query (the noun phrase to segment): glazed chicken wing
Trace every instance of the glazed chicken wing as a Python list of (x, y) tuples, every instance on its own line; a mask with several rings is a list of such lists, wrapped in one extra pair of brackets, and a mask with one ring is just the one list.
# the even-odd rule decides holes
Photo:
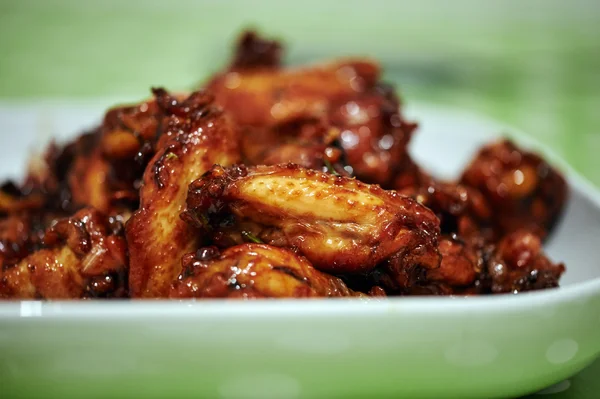
[[(340, 133), (340, 145), (346, 153), (350, 171), (363, 181), (390, 186), (392, 178), (404, 164), (407, 145), (416, 125), (405, 121), (399, 110), (400, 104), (392, 88), (380, 82), (380, 69), (378, 64), (368, 59), (347, 59), (300, 68), (277, 68), (281, 46), (257, 37), (251, 33), (244, 36), (240, 42), (234, 63), (229, 70), (214, 77), (207, 85), (208, 90), (214, 92), (217, 100), (233, 117), (240, 126), (269, 130), (293, 122), (319, 120), (328, 127), (337, 129)], [(277, 147), (282, 144), (275, 136), (263, 143), (265, 149)], [(280, 162), (298, 162), (288, 146), (289, 158), (279, 157)], [(262, 56), (250, 49), (263, 49)], [(263, 61), (239, 62), (244, 59), (254, 59)], [(254, 136), (251, 128), (246, 134)], [(243, 54), (255, 54), (251, 57)], [(273, 162), (255, 162), (264, 164)]]
[(176, 298), (279, 298), (329, 297), (360, 296), (347, 288), (340, 279), (318, 271), (304, 258), (287, 249), (260, 244), (247, 243), (231, 247), (220, 253), (216, 247), (201, 248), (195, 253), (185, 255), (183, 270), (171, 291), (171, 297)]
[(504, 237), (494, 249), (487, 248), (485, 268), (481, 283), (485, 285), (489, 293), (512, 293), (558, 287), (558, 282), (565, 269), (564, 264), (552, 262), (544, 253), (542, 247), (542, 239), (536, 233), (522, 229), (514, 232)]
[(456, 234), (463, 239), (470, 240), (478, 240), (490, 241), (495, 239), (492, 223), (492, 212), (486, 199), (479, 190), (461, 184), (441, 182), (430, 179), (427, 184), (405, 188), (398, 192), (413, 198), (436, 213), (440, 221), (442, 234), (449, 235)]
[(357, 180), (306, 169), (290, 164), (289, 165), (249, 167), (239, 166), (226, 169), (217, 166), (190, 186), (186, 212), (182, 215), (184, 219), (205, 230), (217, 244), (224, 246), (238, 244), (251, 237), (272, 245), (292, 247), (307, 258), (317, 269), (336, 273), (366, 271), (396, 254), (402, 254), (402, 259), (410, 259), (412, 264), (428, 268), (438, 267), (439, 257), (436, 249), (439, 230), (439, 221), (432, 212), (415, 201), (391, 191), (386, 191), (375, 185), (368, 185)]
[(155, 90), (157, 104), (169, 118), (166, 128), (158, 140), (156, 153), (146, 168), (140, 193), (140, 208), (127, 223), (126, 230), (130, 254), (130, 287), (132, 297), (162, 297), (167, 296), (171, 285), (181, 271), (181, 260), (184, 254), (195, 251), (200, 241), (200, 233), (178, 217), (184, 209), (189, 184), (216, 164), (227, 165), (239, 162), (238, 132), (225, 115), (213, 105), (213, 98), (205, 92), (195, 92), (181, 102), (162, 90)]
[(504, 140), (484, 147), (464, 172), (461, 181), (464, 185), (473, 187), (480, 190), (489, 203), (493, 212), (495, 225), (500, 232), (507, 234), (522, 228), (537, 230), (539, 234), (546, 235), (554, 225), (560, 216), (566, 201), (568, 188), (563, 177), (540, 157), (535, 154), (522, 150), (509, 140)]
[(115, 107), (107, 112), (102, 123), (93, 130), (62, 146), (53, 143), (48, 149), (45, 156), (32, 163), (24, 190), (45, 200), (43, 205), (44, 211), (61, 212), (66, 216), (83, 207), (92, 207), (108, 214), (125, 214), (137, 209), (139, 202), (139, 187), (143, 172), (154, 151), (155, 144), (162, 131), (164, 115), (153, 99), (136, 105)]
[(108, 297), (114, 298), (127, 296), (127, 246), (124, 238), (122, 225), (115, 218), (108, 218), (96, 210), (89, 208), (81, 210), (70, 218), (60, 220), (48, 230), (43, 238), (43, 248), (36, 251), (14, 264), (4, 264), (0, 273), (0, 299), (66, 299)]
[(340, 133), (339, 129), (330, 126), (317, 119), (302, 119), (281, 124), (268, 129), (266, 128), (246, 129), (241, 140), (241, 148), (245, 164), (250, 165), (274, 165), (286, 163), (293, 163), (306, 168), (348, 176), (351, 172), (346, 165), (346, 158), (344, 152), (339, 143)]

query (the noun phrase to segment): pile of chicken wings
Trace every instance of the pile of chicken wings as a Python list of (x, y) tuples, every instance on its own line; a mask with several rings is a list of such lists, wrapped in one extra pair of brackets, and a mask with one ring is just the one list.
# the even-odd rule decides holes
[(439, 181), (411, 159), (408, 146), (419, 125), (405, 119), (394, 89), (380, 80), (380, 66), (371, 59), (344, 59), (296, 68), (281, 66), (282, 45), (246, 31), (239, 40), (231, 64), (190, 95), (153, 88), (153, 97), (139, 104), (110, 108), (100, 125), (67, 144), (51, 144), (43, 158), (32, 161), (27, 178), (21, 183), (6, 182), (0, 189), (0, 299), (188, 298), (244, 298), (357, 297), (423, 295), (477, 295), (520, 292), (556, 287), (565, 268), (545, 256), (542, 244), (561, 215), (569, 192), (564, 178), (538, 155), (525, 151), (506, 139), (483, 147), (456, 181)]

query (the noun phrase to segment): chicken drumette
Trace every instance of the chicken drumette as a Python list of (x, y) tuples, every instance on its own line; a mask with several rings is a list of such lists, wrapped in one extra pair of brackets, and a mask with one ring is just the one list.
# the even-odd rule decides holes
[(429, 269), (438, 267), (437, 239), (439, 232), (439, 221), (431, 211), (411, 199), (356, 180), (289, 165), (249, 167), (237, 166), (226, 169), (218, 166), (190, 185), (186, 211), (181, 217), (201, 229), (219, 246), (225, 247), (256, 239), (271, 245), (290, 247), (307, 258), (317, 269), (334, 273), (366, 271), (389, 259), (403, 269), (422, 268)]
[(213, 104), (212, 96), (204, 92), (196, 92), (181, 101), (162, 90), (156, 90), (157, 104), (168, 117), (166, 128), (158, 140), (155, 154), (146, 167), (140, 192), (140, 209), (132, 215), (126, 226), (130, 257), (130, 281), (131, 295), (135, 297), (164, 297), (168, 295), (170, 287), (182, 270), (181, 261), (184, 254), (195, 251), (201, 243), (200, 233), (192, 226), (183, 222), (178, 215), (184, 210), (189, 184), (216, 164), (226, 165), (239, 162), (238, 131), (225, 114)]

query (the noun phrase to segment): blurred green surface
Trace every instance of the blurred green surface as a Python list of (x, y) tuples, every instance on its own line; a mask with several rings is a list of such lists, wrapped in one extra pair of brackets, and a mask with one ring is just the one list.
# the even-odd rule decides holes
[[(500, 119), (525, 131), (547, 144), (596, 185), (600, 184), (600, 1), (515, 1), (481, 2), (476, 0), (399, 2), (381, 0), (359, 1), (194, 1), (190, 0), (150, 1), (0, 0), (0, 100), (19, 101), (51, 97), (122, 97), (127, 100), (148, 95), (150, 86), (161, 85), (171, 89), (189, 88), (223, 65), (230, 50), (230, 43), (243, 27), (256, 26), (287, 41), (289, 63), (299, 63), (329, 57), (354, 54), (378, 57), (386, 71), (386, 78), (396, 84), (406, 102), (426, 101), (467, 109)], [(572, 380), (571, 389), (551, 397), (570, 398), (600, 398), (600, 366), (599, 362)]]

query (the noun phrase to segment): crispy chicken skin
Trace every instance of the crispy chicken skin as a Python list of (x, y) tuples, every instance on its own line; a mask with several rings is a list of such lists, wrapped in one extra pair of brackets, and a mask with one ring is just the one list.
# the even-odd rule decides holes
[(140, 208), (125, 225), (130, 255), (130, 287), (132, 297), (167, 297), (171, 285), (181, 272), (181, 260), (184, 254), (196, 251), (202, 235), (192, 226), (182, 221), (178, 215), (184, 210), (189, 184), (210, 169), (215, 164), (227, 165), (239, 162), (238, 131), (223, 112), (213, 104), (212, 96), (204, 92), (195, 92), (181, 102), (163, 90), (155, 90), (157, 104), (169, 118), (166, 128), (158, 140), (156, 153), (146, 168), (140, 193)]
[(564, 178), (538, 155), (522, 150), (509, 140), (503, 140), (483, 147), (463, 174), (461, 182), (480, 191), (489, 203), (493, 213), (496, 227), (500, 232), (507, 234), (522, 228), (538, 230), (540, 235), (546, 235), (554, 225), (560, 216), (567, 198), (567, 186)]
[(360, 296), (347, 288), (340, 279), (318, 271), (304, 258), (287, 249), (261, 244), (247, 243), (228, 248), (221, 253), (216, 247), (206, 247), (185, 256), (183, 270), (171, 291), (170, 297), (175, 298), (293, 298), (316, 297), (337, 297)]
[(367, 271), (393, 256), (402, 254), (402, 262), (406, 259), (424, 268), (438, 268), (437, 238), (439, 233), (439, 220), (431, 211), (409, 198), (403, 197), (392, 191), (386, 191), (375, 185), (368, 185), (357, 180), (306, 169), (293, 164), (251, 167), (237, 166), (225, 169), (217, 166), (190, 185), (186, 211), (181, 217), (205, 231), (218, 245), (227, 246), (241, 243), (248, 237), (255, 237), (268, 244), (293, 248), (306, 257), (317, 269), (334, 273)]
[(43, 248), (36, 251), (14, 264), (3, 264), (0, 274), (0, 299), (64, 299), (87, 298), (121, 298), (127, 296), (127, 245), (124, 238), (122, 225), (114, 218), (109, 218), (93, 208), (84, 208), (69, 218), (60, 220), (46, 232), (43, 238)]

